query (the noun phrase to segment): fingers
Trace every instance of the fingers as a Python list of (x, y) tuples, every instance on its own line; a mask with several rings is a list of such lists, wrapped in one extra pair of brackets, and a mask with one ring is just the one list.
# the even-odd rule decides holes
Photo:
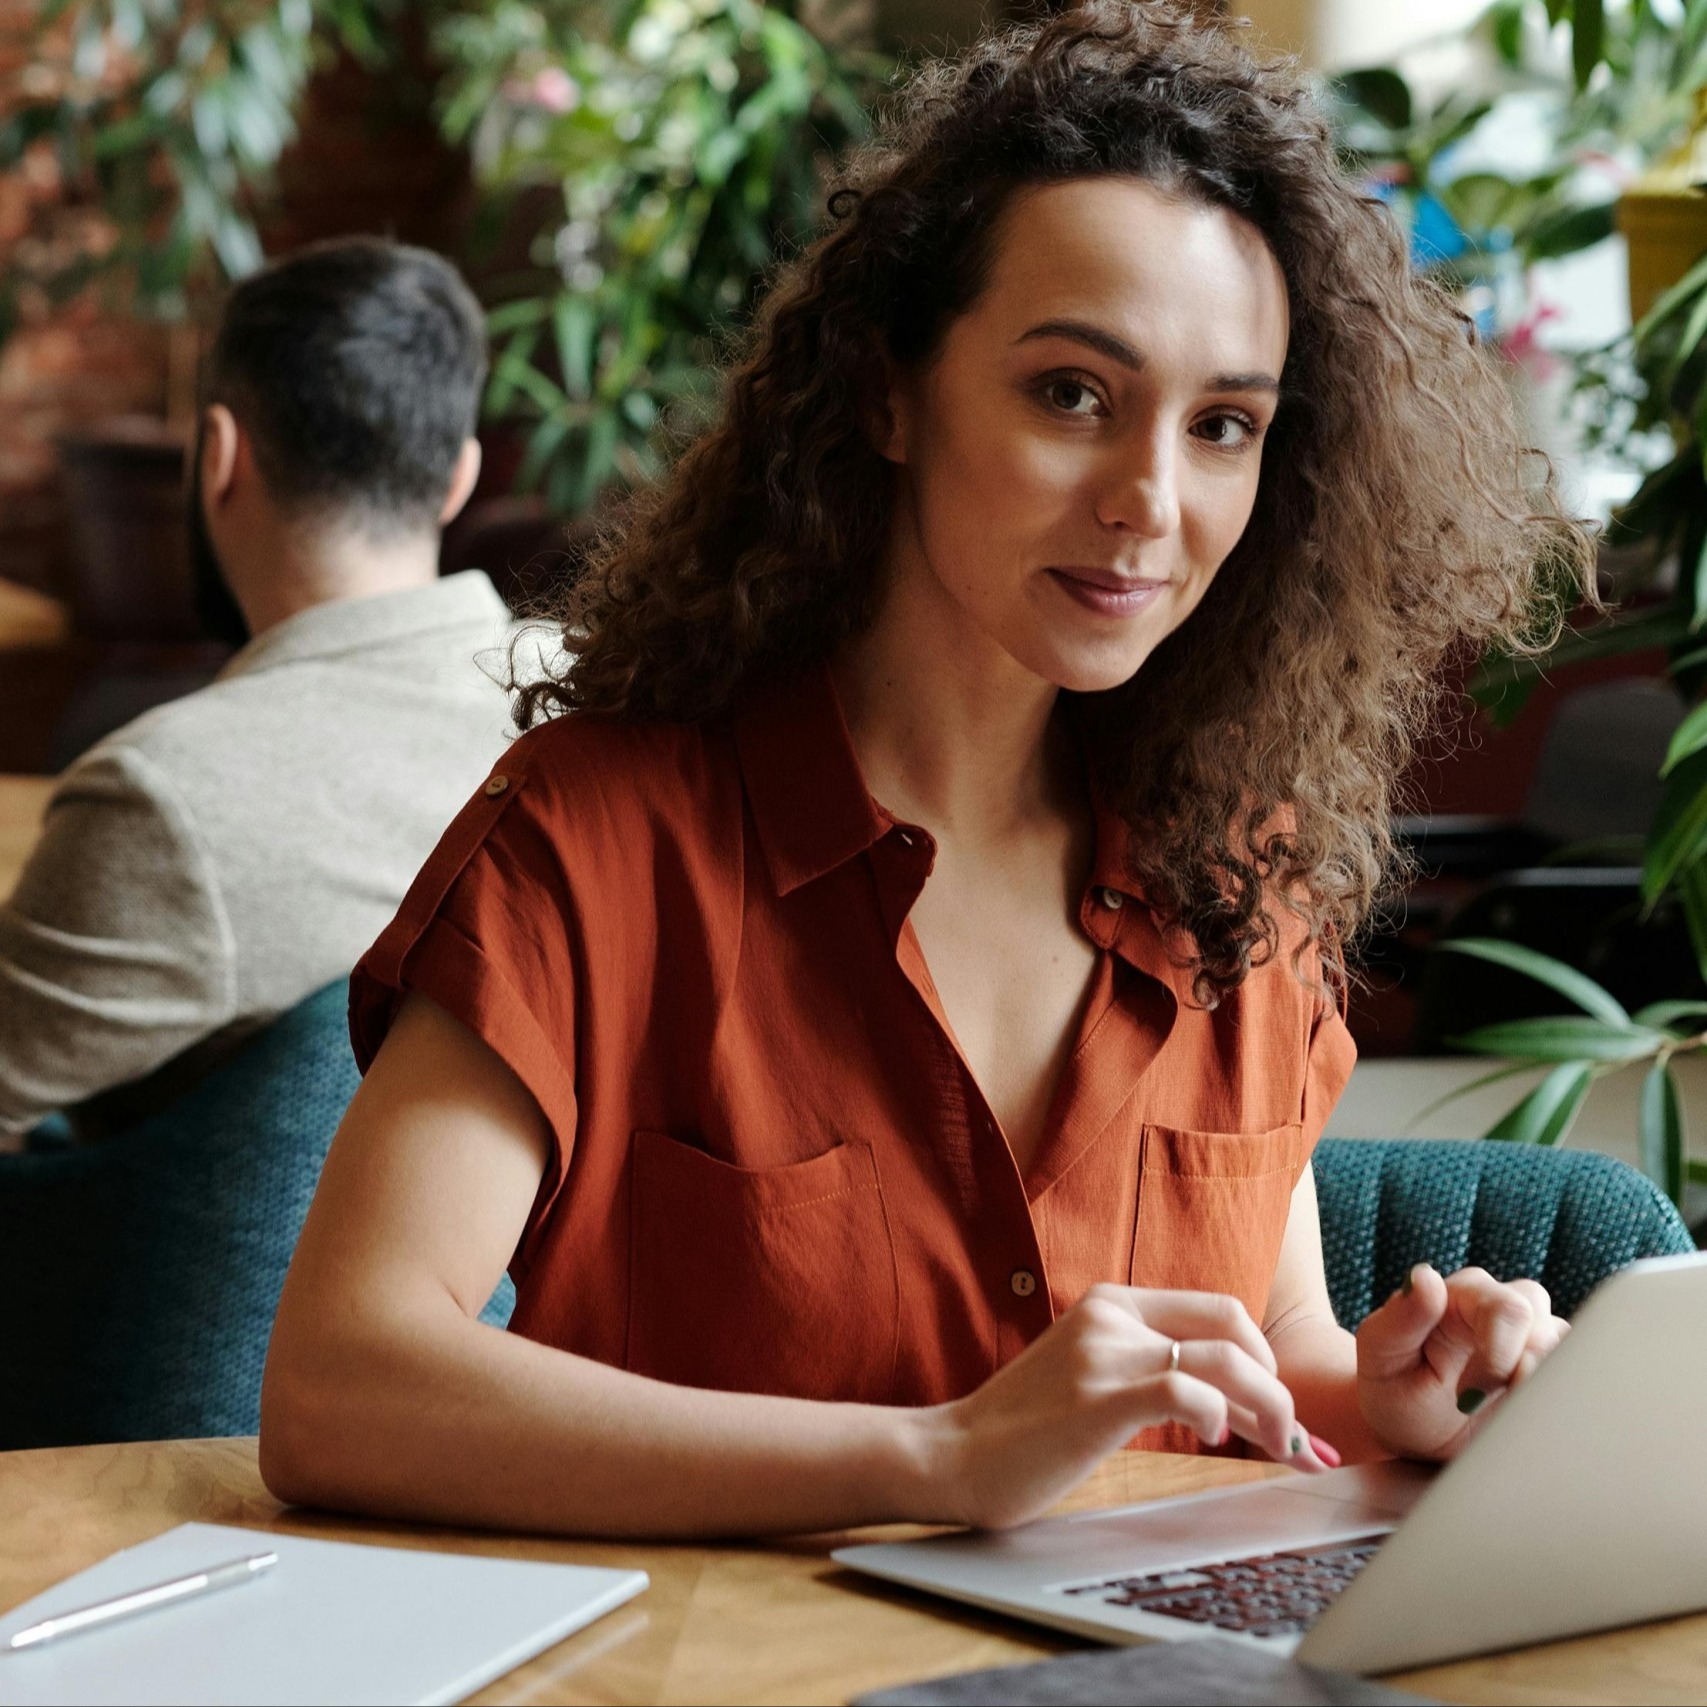
[(1239, 1434), (1281, 1462), (1309, 1456), (1306, 1432), (1297, 1423), (1292, 1396), (1280, 1380), (1229, 1340), (1198, 1340), (1181, 1342), (1180, 1370), (1215, 1387), (1229, 1402), (1228, 1421)]
[(1550, 1296), (1540, 1284), (1527, 1278), (1508, 1282), (1509, 1288), (1529, 1301), (1532, 1318), (1526, 1342), (1518, 1362), (1509, 1379), (1509, 1384), (1514, 1387), (1524, 1381), (1568, 1333), (1570, 1324), (1552, 1313)]
[(1379, 1382), (1421, 1373), (1452, 1390), (1461, 1411), (1468, 1416), (1506, 1388), (1526, 1378), (1559, 1341), (1568, 1326), (1552, 1315), (1549, 1294), (1536, 1282), (1526, 1279), (1503, 1284), (1481, 1268), (1467, 1268), (1445, 1278), (1429, 1265), (1420, 1263), (1408, 1274), (1406, 1283), (1357, 1330), (1361, 1373)]
[[(1310, 1433), (1297, 1421), (1291, 1394), (1278, 1377), (1273, 1351), (1243, 1305), (1231, 1297), (1195, 1292), (1169, 1292), (1102, 1286), (1092, 1288), (1080, 1307), (1093, 1334), (1105, 1329), (1122, 1347), (1118, 1372), (1113, 1370), (1108, 1400), (1140, 1419), (1162, 1413), (1193, 1428), (1208, 1444), (1219, 1444), (1234, 1432), (1277, 1460), (1311, 1470), (1327, 1468), (1327, 1460), (1314, 1450)], [(1168, 1368), (1172, 1344), (1180, 1345), (1177, 1367)]]
[(1163, 1336), (1177, 1341), (1224, 1339), (1232, 1342), (1273, 1375), (1278, 1366), (1266, 1338), (1241, 1302), (1231, 1296), (1199, 1292), (1138, 1289), (1099, 1285), (1091, 1289), (1086, 1298), (1102, 1297), (1133, 1313), (1141, 1322)]
[[(1537, 1326), (1551, 1321), (1550, 1299), (1536, 1282), (1501, 1283), (1482, 1269), (1470, 1268), (1453, 1275), (1446, 1282), (1451, 1302), (1439, 1336), (1450, 1357), (1462, 1359), (1455, 1376), (1459, 1410), (1470, 1416), (1489, 1398), (1502, 1391), (1517, 1378)], [(1455, 1379), (1450, 1367), (1435, 1363), (1443, 1379)]]
[(1360, 1373), (1376, 1381), (1392, 1381), (1416, 1369), (1426, 1346), (1446, 1315), (1449, 1298), (1444, 1278), (1428, 1263), (1415, 1264), (1398, 1290), (1360, 1325), (1356, 1334)]
[[(1152, 1406), (1158, 1398), (1170, 1409), (1178, 1401), (1188, 1409), (1176, 1419), (1190, 1424), (1208, 1444), (1222, 1444), (1230, 1433), (1238, 1435), (1278, 1461), (1313, 1470), (1326, 1467), (1326, 1461), (1313, 1450), (1313, 1437), (1297, 1420), (1292, 1396), (1282, 1382), (1229, 1340), (1181, 1341), (1177, 1371), (1164, 1368), (1145, 1377), (1142, 1368), (1136, 1371), (1131, 1390), (1137, 1406)], [(1157, 1352), (1135, 1353), (1154, 1372)], [(1199, 1419), (1207, 1414), (1213, 1427), (1207, 1430), (1199, 1426)]]

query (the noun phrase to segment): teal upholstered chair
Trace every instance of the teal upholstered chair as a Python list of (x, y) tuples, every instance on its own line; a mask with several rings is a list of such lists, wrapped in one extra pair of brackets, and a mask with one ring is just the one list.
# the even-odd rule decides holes
[[(0, 1449), (119, 1440), (250, 1434), (258, 1428), (260, 1379), (273, 1317), (287, 1267), (334, 1131), (358, 1081), (346, 1025), (347, 984), (340, 980), (286, 1014), (165, 1113), (96, 1146), (34, 1149), (0, 1157)], [(484, 1314), (504, 1323), (514, 1298), (507, 1279)]]
[(1427, 1260), (1446, 1273), (1468, 1265), (1484, 1267), (1500, 1279), (1534, 1278), (1548, 1290), (1557, 1313), (1569, 1317), (1599, 1280), (1637, 1258), (1693, 1251), (1694, 1243), (1673, 1205), (1650, 1181), (1618, 1160), (1593, 1152), (1492, 1143), (1450, 1141), (1330, 1140), (1317, 1147), (1315, 1169), (1330, 1297), (1341, 1325), (1352, 1329), (1399, 1285), (1414, 1262)]

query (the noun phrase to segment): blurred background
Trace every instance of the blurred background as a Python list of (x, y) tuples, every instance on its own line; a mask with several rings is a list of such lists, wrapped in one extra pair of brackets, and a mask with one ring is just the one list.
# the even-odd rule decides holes
[[(744, 320), (768, 267), (814, 231), (828, 174), (906, 63), (1036, 9), (931, 0), (0, 0), (0, 895), (29, 844), (50, 777), (109, 729), (210, 679), (227, 654), (197, 630), (181, 499), (198, 361), (226, 282), (315, 237), (377, 230), (453, 257), (488, 303), (494, 360), (477, 497), (446, 536), (444, 568), (484, 567), (516, 607), (569, 574), (599, 505), (652, 473), (713, 401), (715, 354)], [(1322, 85), (1348, 167), (1408, 232), (1415, 265), (1441, 279), (1504, 363), (1532, 442), (1548, 453), (1579, 511), (1602, 524), (1605, 615), (1584, 611), (1546, 659), (1461, 659), (1442, 726), (1408, 779), (1399, 827), (1418, 876), (1361, 947), (1351, 1017), (1364, 1059), (1331, 1130), (1595, 1143), (1640, 1164), (1680, 1203), (1707, 1178), (1689, 1157), (1685, 1117), (1707, 1094), (1699, 1063), (1707, 1014), (1707, 638), (1707, 190), (1707, 0), (1255, 0), (1232, 9), (1265, 47), (1297, 55)], [(1515, 1070), (1432, 1113), (1428, 1105), (1508, 1066)], [(1508, 945), (1511, 953), (1440, 951), (1461, 939)]]

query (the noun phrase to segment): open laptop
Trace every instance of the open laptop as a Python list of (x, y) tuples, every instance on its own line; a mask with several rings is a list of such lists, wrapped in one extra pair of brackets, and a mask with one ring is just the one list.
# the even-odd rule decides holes
[(1396, 1669), (1707, 1609), (1707, 1253), (1636, 1262), (1605, 1281), (1578, 1312), (1571, 1333), (1530, 1379), (1508, 1396), (1459, 1458), (1443, 1470), (1396, 1462), (1288, 1477), (1125, 1508), (1072, 1514), (997, 1533), (964, 1532), (908, 1543), (846, 1547), (832, 1555), (843, 1566), (1113, 1643), (1220, 1635), (1322, 1666), (1366, 1673)]

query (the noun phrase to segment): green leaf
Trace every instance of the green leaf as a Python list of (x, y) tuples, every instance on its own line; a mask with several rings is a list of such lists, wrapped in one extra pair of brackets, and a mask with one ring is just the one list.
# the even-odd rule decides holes
[(1578, 89), (1585, 89), (1594, 70), (1604, 56), (1605, 28), (1603, 0), (1574, 0), (1572, 23), (1572, 46), (1573, 68)]
[(1615, 230), (1616, 201), (1566, 208), (1542, 217), (1531, 227), (1521, 244), (1526, 263), (1562, 258), (1593, 246), (1612, 236)]
[(1669, 771), (1650, 832), (1643, 878), (1643, 898), (1651, 906), (1684, 868), (1693, 865), (1707, 853), (1707, 752), (1697, 752), (1681, 760)]
[(1703, 290), (1697, 299), (1681, 333), (1663, 382), (1664, 390), (1669, 391), (1675, 384), (1681, 370), (1696, 353), (1707, 333), (1707, 290)]
[(1707, 283), (1707, 256), (1702, 256), (1678, 282), (1663, 293), (1633, 330), (1632, 336), (1638, 345), (1647, 343), (1656, 329), (1693, 298)]
[(1482, 1135), (1487, 1140), (1554, 1146), (1569, 1130), (1591, 1087), (1594, 1069), (1586, 1062), (1571, 1062), (1552, 1069), (1539, 1086)]
[(1686, 1178), (1690, 1183), (1707, 1185), (1707, 1160), (1688, 1159), (1685, 1165), (1685, 1172)]
[(1414, 103), (1409, 85), (1398, 72), (1383, 66), (1345, 72), (1332, 80), (1332, 87), (1342, 100), (1360, 108), (1390, 129), (1402, 131), (1413, 123)]
[[(1631, 540), (1668, 533), (1679, 517), (1693, 507), (1693, 496), (1699, 489), (1702, 477), (1694, 446), (1689, 446), (1667, 463), (1647, 476), (1628, 502), (1616, 508), (1611, 519), (1611, 533), (1616, 540)], [(1640, 613), (1624, 613), (1627, 620), (1658, 614), (1651, 611)]]
[(1410, 1119), (1406, 1127), (1407, 1134), (1414, 1134), (1435, 1114), (1456, 1101), (1490, 1085), (1512, 1077), (1534, 1071), (1532, 1063), (1520, 1062), (1506, 1065), (1455, 1088), (1430, 1103)]
[(1493, 43), (1501, 59), (1508, 66), (1516, 70), (1522, 62), (1524, 10), (1523, 0), (1502, 0), (1492, 10), (1490, 16)]
[(1697, 862), (1683, 870), (1677, 877), (1676, 884), (1697, 962), (1703, 976), (1707, 979), (1707, 863)]
[(1684, 1136), (1681, 1110), (1675, 1082), (1667, 1063), (1658, 1062), (1645, 1077), (1639, 1103), (1639, 1140), (1642, 1171), (1676, 1203), (1681, 1203), (1684, 1184)]
[(1439, 197), (1458, 224), (1466, 231), (1483, 233), (1509, 227), (1525, 198), (1525, 187), (1501, 174), (1490, 172), (1466, 173), (1439, 188)]
[(1652, 1003), (1642, 1008), (1633, 1017), (1636, 1023), (1657, 1028), (1674, 1028), (1679, 1021), (1694, 1019), (1707, 1020), (1707, 1002), (1674, 1000)]
[(545, 301), (530, 298), (506, 303), (490, 311), (487, 317), (488, 336), (495, 338), (513, 331), (522, 326), (537, 326), (549, 317), (550, 307)]
[(584, 401), (591, 392), (595, 315), (592, 305), (583, 298), (565, 297), (559, 299), (553, 311), (553, 316), (559, 365), (569, 397)]
[(1666, 776), (1687, 757), (1707, 747), (1707, 701), (1693, 708), (1674, 733), (1661, 767), (1660, 776)]
[(1676, 1042), (1667, 1033), (1632, 1025), (1616, 1026), (1585, 1016), (1566, 1015), (1498, 1022), (1446, 1040), (1451, 1047), (1469, 1052), (1542, 1062), (1591, 1061), (1625, 1063), (1648, 1058)]
[(1517, 971), (1549, 987), (1588, 1014), (1612, 1026), (1628, 1026), (1631, 1017), (1621, 1003), (1590, 978), (1562, 962), (1514, 943), (1496, 939), (1470, 938), (1438, 943), (1438, 951), (1464, 954)]

